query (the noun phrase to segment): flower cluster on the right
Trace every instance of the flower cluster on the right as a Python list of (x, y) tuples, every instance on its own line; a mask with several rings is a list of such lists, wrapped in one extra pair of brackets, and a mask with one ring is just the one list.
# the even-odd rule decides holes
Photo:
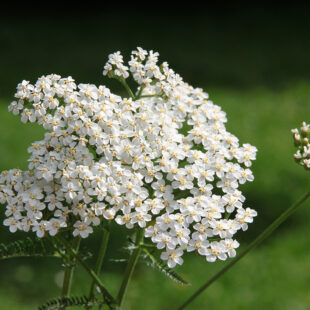
[(293, 135), (294, 143), (297, 148), (297, 150), (295, 154), (294, 153), (294, 158), (297, 163), (303, 166), (304, 166), (305, 169), (310, 170), (310, 146), (309, 139), (310, 129), (310, 125), (305, 122), (303, 122), (300, 131), (296, 128), (291, 130), (291, 131)]

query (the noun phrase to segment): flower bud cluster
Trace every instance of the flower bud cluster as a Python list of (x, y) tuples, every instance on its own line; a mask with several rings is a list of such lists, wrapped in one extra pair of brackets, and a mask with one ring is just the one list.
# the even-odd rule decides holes
[(17, 86), (16, 101), (11, 103), (9, 110), (20, 117), (23, 122), (36, 122), (46, 129), (44, 139), (33, 143), (28, 150), (30, 154), (28, 172), (15, 169), (0, 173), (0, 203), (6, 205), (4, 225), (8, 225), (11, 232), (19, 230), (36, 232), (39, 238), (48, 234), (52, 236), (63, 230), (71, 230), (74, 236), (85, 238), (104, 221), (113, 221), (130, 229), (137, 227), (145, 230), (145, 234), (162, 253), (161, 258), (168, 261), (169, 268), (182, 263), (183, 251), (195, 251), (211, 262), (236, 255), (235, 249), (240, 245), (233, 237), (240, 230), (246, 230), (256, 215), (256, 211), (243, 206), (245, 199), (238, 186), (254, 179), (250, 169), (251, 163), (256, 157), (256, 148), (248, 144), (240, 145), (237, 137), (225, 130), (226, 114), (210, 100), (207, 93), (186, 83), (165, 63), (158, 65), (158, 53), (137, 48), (132, 54), (127, 66), (119, 52), (112, 54), (104, 68), (104, 74), (118, 79), (128, 87), (125, 79), (132, 77), (139, 85), (133, 97), (126, 98), (113, 94), (107, 87), (88, 84), (77, 84), (71, 77), (63, 78), (54, 74), (42, 77), (33, 85), (25, 80)]
[(310, 170), (310, 145), (309, 141), (310, 135), (310, 125), (305, 122), (303, 122), (301, 127), (299, 131), (297, 128), (291, 130), (292, 134), (293, 134), (294, 144), (297, 148), (297, 150), (295, 154), (294, 153), (294, 158), (297, 163), (303, 166), (304, 166), (305, 169)]

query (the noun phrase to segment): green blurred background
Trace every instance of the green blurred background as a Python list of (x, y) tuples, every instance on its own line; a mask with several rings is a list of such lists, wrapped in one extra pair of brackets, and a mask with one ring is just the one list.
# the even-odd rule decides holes
[[(250, 143), (258, 147), (258, 157), (253, 166), (255, 181), (242, 187), (247, 198), (246, 205), (258, 210), (259, 215), (249, 230), (238, 237), (243, 248), (250, 241), (286, 208), (309, 188), (309, 174), (295, 164), (292, 158), (294, 150), (290, 129), (300, 126), (303, 120), (310, 121), (310, 29), (309, 8), (295, 6), (270, 7), (232, 5), (226, 8), (201, 6), (189, 7), (179, 11), (158, 7), (154, 4), (148, 7), (96, 7), (89, 11), (82, 8), (64, 10), (60, 7), (51, 11), (35, 7), (0, 12), (0, 170), (18, 167), (27, 168), (27, 148), (31, 142), (42, 138), (43, 131), (39, 126), (21, 124), (19, 118), (7, 113), (7, 106), (12, 101), (17, 83), (24, 79), (34, 82), (42, 74), (56, 73), (66, 76), (71, 75), (78, 82), (106, 84), (116, 91), (121, 91), (118, 85), (102, 77), (102, 69), (109, 53), (120, 50), (128, 60), (129, 52), (137, 46), (160, 51), (160, 60), (165, 61), (188, 82), (195, 86), (204, 88), (215, 103), (221, 106), (228, 116), (227, 128), (238, 137), (242, 143)], [(253, 310), (268, 309), (297, 310), (310, 309), (310, 204), (308, 201), (261, 246), (251, 253), (194, 302), (188, 309), (208, 309)], [(35, 309), (43, 302), (60, 294), (61, 262), (54, 259), (36, 259), (31, 258), (0, 261), (0, 309), (24, 310)], [(138, 266), (128, 293), (125, 309), (173, 309), (225, 264), (208, 262), (193, 254), (185, 257), (185, 264), (177, 270), (192, 284), (188, 287), (180, 287), (158, 272), (142, 264)], [(126, 235), (114, 227), (109, 250), (102, 277), (108, 288), (116, 293), (124, 269), (124, 265), (109, 262), (109, 258), (125, 257), (120, 247)], [(77, 271), (73, 290), (75, 295), (88, 292), (89, 279), (81, 269)], [(9, 234), (7, 228), (0, 227), (0, 243), (26, 237), (22, 234)], [(97, 248), (98, 236), (93, 236), (86, 241), (93, 249)], [(3, 214), (1, 210), (0, 217), (2, 223)]]

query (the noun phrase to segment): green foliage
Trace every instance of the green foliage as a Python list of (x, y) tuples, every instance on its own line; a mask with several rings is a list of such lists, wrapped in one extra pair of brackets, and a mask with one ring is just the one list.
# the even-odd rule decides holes
[[(57, 257), (61, 258), (63, 256), (58, 252), (62, 249), (57, 249), (54, 244), (51, 243), (48, 239), (42, 238), (33, 238), (27, 237), (26, 239), (13, 241), (7, 244), (3, 243), (0, 243), (0, 260), (19, 257), (35, 257), (33, 256), (42, 257)], [(92, 257), (92, 253), (90, 252), (88, 248), (84, 247), (80, 250), (79, 255), (82, 260), (86, 260)]]
[(175, 270), (171, 269), (162, 261), (157, 258), (148, 250), (144, 248), (143, 247), (144, 257), (148, 260), (145, 260), (148, 265), (158, 269), (159, 270), (164, 274), (174, 281), (181, 285), (189, 285), (189, 283), (180, 276)]
[(0, 246), (0, 259), (7, 259), (11, 258), (20, 257), (39, 256), (44, 257), (50, 256), (59, 257), (59, 256), (53, 246), (45, 239), (33, 238), (28, 237), (23, 240), (18, 240), (7, 244), (1, 243)]
[(37, 309), (40, 310), (52, 310), (61, 309), (67, 307), (88, 307), (99, 306), (100, 310), (102, 305), (107, 304), (103, 301), (102, 301), (95, 299), (90, 300), (90, 299), (85, 296), (79, 296), (77, 297), (60, 297), (50, 300), (43, 305), (42, 305)]

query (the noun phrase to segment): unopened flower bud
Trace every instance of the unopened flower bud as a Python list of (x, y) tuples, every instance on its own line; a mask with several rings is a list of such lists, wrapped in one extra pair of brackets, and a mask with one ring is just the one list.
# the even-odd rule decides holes
[(302, 139), (302, 144), (307, 146), (309, 143), (309, 139), (306, 137)]
[(297, 163), (299, 163), (301, 161), (302, 157), (300, 150), (299, 150), (294, 154), (294, 158)]
[(306, 170), (310, 170), (310, 159), (306, 159), (305, 161), (304, 159), (304, 166)]
[(308, 143), (308, 145), (303, 147), (304, 158), (310, 157), (310, 146)]
[(299, 133), (299, 132), (297, 128), (293, 129), (291, 131), (293, 135), (294, 137), (294, 135)]
[(302, 136), (306, 137), (309, 131), (309, 124), (305, 124), (307, 123), (305, 122), (302, 123), (301, 132)]
[(300, 142), (301, 137), (300, 137), (299, 133), (295, 134), (294, 135), (294, 142), (295, 146), (299, 147), (298, 146), (300, 145), (301, 141)]

